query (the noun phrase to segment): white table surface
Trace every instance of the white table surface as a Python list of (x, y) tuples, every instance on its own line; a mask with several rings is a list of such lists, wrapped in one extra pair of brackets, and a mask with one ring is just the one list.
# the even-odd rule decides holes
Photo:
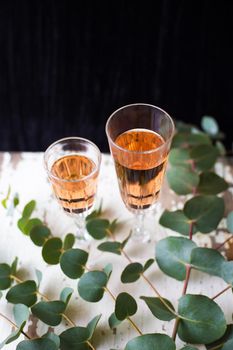
[[(108, 328), (108, 317), (114, 310), (114, 303), (107, 293), (99, 303), (87, 303), (78, 296), (77, 289), (77, 281), (67, 278), (61, 271), (59, 265), (49, 266), (42, 260), (40, 247), (34, 246), (29, 237), (22, 234), (17, 227), (17, 219), (21, 216), (16, 211), (13, 218), (6, 215), (6, 211), (0, 206), (0, 263), (5, 262), (10, 264), (17, 255), (19, 257), (20, 265), (19, 276), (23, 279), (35, 279), (35, 268), (43, 271), (43, 279), (39, 290), (51, 299), (58, 299), (61, 290), (66, 286), (72, 287), (75, 291), (70, 302), (67, 313), (77, 324), (85, 326), (90, 319), (102, 312), (102, 316), (92, 342), (98, 350), (123, 349), (129, 339), (138, 335), (126, 320), (117, 329), (115, 334)], [(52, 195), (43, 166), (43, 153), (0, 153), (0, 193), (6, 193), (9, 184), (13, 192), (19, 192), (20, 201), (19, 210), (31, 199), (37, 200), (36, 216), (46, 221), (55, 236), (63, 237), (66, 233), (75, 231), (74, 224), (59, 207)], [(101, 268), (111, 261), (113, 265), (113, 272), (109, 284), (109, 289), (116, 295), (124, 290), (130, 293), (136, 298), (139, 308), (137, 314), (132, 317), (136, 324), (146, 333), (157, 332), (171, 335), (174, 321), (164, 322), (155, 319), (139, 296), (154, 296), (153, 292), (142, 279), (132, 284), (121, 284), (119, 275), (128, 263), (126, 259), (109, 253), (103, 253), (95, 249), (99, 242), (93, 240), (90, 245), (90, 255), (88, 264), (89, 268)], [(121, 200), (117, 185), (113, 164), (109, 155), (103, 155), (101, 170), (98, 189), (97, 202), (102, 198), (106, 217), (111, 219), (120, 218), (122, 224), (116, 233), (116, 238), (121, 241), (128, 235), (131, 223), (131, 216), (125, 208)], [(147, 222), (150, 227), (154, 228), (151, 242), (143, 244), (131, 242), (126, 247), (128, 255), (135, 261), (143, 262), (154, 255), (156, 241), (174, 233), (158, 225), (158, 218), (165, 207), (169, 209), (182, 207), (181, 199), (175, 196), (167, 187), (165, 182), (156, 214), (149, 217)], [(146, 273), (162, 295), (170, 300), (176, 305), (184, 284), (164, 275), (154, 263)], [(200, 293), (212, 297), (227, 285), (219, 278), (192, 271), (188, 289), (188, 293)], [(232, 293), (230, 290), (216, 300), (225, 312), (227, 322), (232, 321), (233, 306), (232, 299)], [(48, 326), (35, 320), (29, 322), (25, 330), (32, 335), (41, 335), (47, 331)], [(208, 235), (196, 235), (195, 240), (202, 246), (212, 246), (214, 238)], [(12, 319), (12, 305), (6, 302), (4, 295), (0, 302), (0, 311)], [(6, 321), (0, 318), (0, 342), (10, 333), (11, 327)], [(218, 165), (218, 171), (225, 174), (227, 180), (232, 181), (231, 167)], [(22, 335), (19, 340), (4, 347), (7, 350), (14, 350), (18, 342), (23, 339)], [(64, 322), (56, 328), (55, 331), (58, 335), (66, 326)], [(217, 237), (220, 243), (224, 240), (224, 234)], [(179, 349), (183, 343), (177, 339), (177, 348)]]

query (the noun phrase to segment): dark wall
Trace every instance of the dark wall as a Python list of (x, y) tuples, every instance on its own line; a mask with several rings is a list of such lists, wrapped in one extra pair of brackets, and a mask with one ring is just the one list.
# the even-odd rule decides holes
[(175, 118), (198, 123), (203, 114), (214, 115), (228, 136), (228, 146), (233, 138), (231, 132), (231, 123), (233, 108), (233, 1), (181, 0), (156, 0), (152, 1), (120, 0), (112, 1), (32, 0), (0, 1), (0, 150), (43, 150), (52, 142), (61, 137), (74, 135), (90, 138), (100, 146), (102, 151), (108, 150), (104, 128), (107, 117), (116, 109), (125, 104), (136, 102), (146, 102), (158, 105), (166, 110)]

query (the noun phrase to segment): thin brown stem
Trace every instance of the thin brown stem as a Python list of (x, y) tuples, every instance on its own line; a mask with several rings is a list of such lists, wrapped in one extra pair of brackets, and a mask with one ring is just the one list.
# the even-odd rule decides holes
[(228, 290), (232, 288), (232, 287), (233, 286), (229, 285), (228, 286), (218, 293), (213, 297), (212, 296), (212, 300), (216, 299), (217, 298)]
[(190, 277), (191, 270), (191, 266), (190, 265), (186, 265), (186, 277), (184, 283), (182, 294), (183, 297), (185, 294), (186, 294), (189, 281)]
[(231, 236), (227, 238), (224, 242), (218, 245), (215, 249), (217, 250), (221, 249), (224, 245), (232, 239), (233, 239), (233, 235), (231, 235)]
[[(0, 312), (0, 316), (13, 326), (14, 328), (19, 330), (20, 328), (12, 321), (6, 316), (1, 313)], [(22, 330), (20, 330), (20, 334), (21, 332), (27, 339), (31, 339), (29, 335), (27, 334)]]
[[(141, 335), (143, 335), (143, 334), (136, 324), (134, 322), (130, 317), (127, 317), (127, 319), (136, 331)], [(106, 287), (104, 288), (106, 292), (108, 292), (111, 297), (114, 301), (115, 303), (116, 299), (116, 298), (110, 290)]]

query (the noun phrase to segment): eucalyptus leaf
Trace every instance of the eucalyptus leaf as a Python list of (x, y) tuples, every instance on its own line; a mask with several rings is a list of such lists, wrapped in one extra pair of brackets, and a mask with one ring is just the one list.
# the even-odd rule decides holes
[(199, 145), (195, 147), (190, 151), (190, 156), (193, 160), (197, 169), (203, 171), (211, 169), (214, 165), (219, 155), (219, 153), (215, 146), (209, 145)]
[(63, 249), (66, 250), (71, 249), (73, 246), (75, 242), (75, 238), (74, 234), (70, 233), (68, 233), (65, 237), (63, 245)]
[(212, 342), (222, 337), (226, 330), (226, 321), (223, 312), (219, 306), (212, 300), (205, 296), (201, 295), (195, 295), (187, 294), (189, 295), (182, 296), (179, 301), (178, 312), (181, 318), (179, 323), (178, 332), (180, 339), (189, 343), (198, 344), (203, 343), (207, 344)]
[(199, 182), (199, 177), (197, 173), (188, 168), (180, 166), (176, 166), (167, 171), (167, 176), (168, 182), (170, 186), (171, 189), (175, 192), (180, 195), (185, 195), (193, 192), (197, 186)]
[(72, 295), (74, 291), (73, 289), (69, 287), (66, 287), (61, 291), (60, 296), (60, 300), (63, 301), (66, 305), (67, 306)]
[(22, 217), (26, 219), (29, 219), (30, 218), (32, 214), (35, 209), (36, 205), (36, 201), (34, 200), (32, 200), (26, 204), (23, 210)]
[(114, 219), (110, 224), (109, 229), (112, 233), (116, 230), (118, 223), (118, 219)]
[(38, 289), (42, 280), (43, 276), (42, 272), (40, 270), (36, 269), (35, 271), (37, 279), (37, 287)]
[(140, 263), (134, 262), (136, 263), (130, 263), (130, 264), (126, 266), (121, 275), (121, 281), (124, 283), (131, 283), (136, 281), (140, 278), (142, 273), (143, 273), (143, 267)]
[(194, 222), (194, 226), (198, 229), (197, 230), (203, 233), (209, 233), (217, 228), (218, 225), (224, 214), (224, 199), (213, 195), (209, 195), (207, 196), (197, 196), (187, 201), (184, 207), (184, 213), (188, 218)]
[(23, 322), (21, 326), (10, 334), (1, 344), (0, 342), (0, 349), (4, 348), (5, 345), (9, 344), (14, 341), (18, 339), (19, 338), (24, 327), (26, 323), (27, 322)]
[(180, 349), (181, 350), (199, 350), (197, 348), (190, 346), (186, 346)]
[(33, 218), (28, 220), (27, 221), (24, 226), (23, 229), (23, 233), (26, 235), (30, 235), (31, 230), (36, 226), (41, 225), (43, 224), (41, 220), (37, 218)]
[(112, 273), (113, 267), (114, 266), (110, 263), (106, 265), (103, 270), (104, 272), (107, 276), (108, 280), (110, 279)]
[(232, 285), (233, 287), (233, 261), (227, 261), (222, 264), (221, 277), (222, 275), (222, 277), (227, 283)]
[(132, 235), (132, 231), (130, 231), (129, 235), (125, 238), (121, 244), (122, 248), (123, 250), (124, 248), (127, 244)]
[(60, 264), (61, 268), (65, 275), (72, 279), (76, 279), (81, 277), (85, 270), (85, 266), (87, 262), (88, 258), (88, 253), (85, 251), (81, 249), (77, 248), (75, 249), (71, 248), (63, 253), (61, 256), (60, 260)]
[(97, 248), (101, 251), (109, 252), (114, 254), (121, 255), (121, 252), (122, 246), (120, 242), (104, 242), (100, 244)]
[[(159, 223), (163, 226), (179, 233), (183, 235), (184, 235), (188, 236), (190, 231), (190, 219), (186, 216), (182, 210), (178, 210), (170, 212), (171, 211), (165, 210), (160, 218)], [(195, 228), (193, 233), (197, 232), (196, 231)]]
[(227, 152), (227, 151), (224, 145), (221, 141), (217, 141), (216, 143), (216, 147), (220, 155), (221, 156), (225, 156)]
[(14, 275), (15, 275), (17, 271), (18, 261), (18, 257), (16, 257), (13, 262), (11, 266), (11, 274)]
[(210, 145), (211, 143), (209, 136), (203, 133), (193, 134), (188, 133), (190, 132), (178, 132), (174, 137), (172, 143), (172, 148), (186, 148), (191, 146), (202, 145)]
[(109, 326), (112, 330), (113, 329), (115, 328), (123, 322), (119, 320), (118, 320), (115, 314), (115, 312), (113, 312), (110, 316), (108, 320)]
[(48, 264), (55, 265), (59, 263), (59, 261), (61, 254), (62, 250), (62, 246), (63, 244), (61, 239), (56, 237), (52, 237), (54, 238), (49, 238), (44, 244), (42, 250), (42, 254), (43, 258)]
[(43, 246), (43, 245), (49, 237), (50, 235), (51, 237), (51, 232), (49, 228), (46, 226), (42, 224), (33, 226), (30, 232), (30, 237), (34, 244), (38, 246)]
[(88, 221), (88, 220), (100, 217), (102, 214), (102, 199), (101, 199), (99, 207), (91, 212), (86, 218), (86, 221)]
[(213, 349), (220, 350), (232, 350), (233, 348), (233, 324), (229, 324), (228, 326), (227, 324), (227, 329), (225, 333), (221, 338), (214, 342), (210, 344), (206, 345), (206, 349), (209, 350)]
[(213, 172), (207, 171), (200, 174), (200, 181), (197, 188), (197, 192), (200, 194), (209, 195), (215, 195), (224, 191), (228, 188), (228, 184), (224, 179)]
[(24, 282), (23, 282), (16, 285), (11, 288), (6, 295), (6, 299), (11, 303), (16, 304), (23, 304), (29, 307), (36, 303), (37, 299), (37, 286), (35, 282), (36, 281), (29, 280)]
[(172, 237), (172, 236), (161, 240), (157, 243), (156, 248), (156, 260), (161, 270), (166, 274), (171, 277), (181, 281), (185, 279), (186, 275), (186, 264), (190, 263), (192, 249), (196, 248), (196, 244), (192, 241), (186, 238), (182, 237)]
[(7, 203), (9, 199), (11, 192), (11, 186), (8, 186), (8, 189), (6, 197), (1, 201), (2, 206), (6, 209), (7, 209)]
[(62, 315), (64, 312), (66, 308), (66, 303), (62, 301), (56, 301), (41, 301), (34, 305), (31, 309), (32, 313), (43, 322), (51, 326), (56, 326), (60, 324), (62, 320)]
[(21, 342), (17, 345), (16, 350), (57, 350), (57, 345), (51, 339), (45, 338), (40, 338), (36, 339), (30, 340), (25, 340)]
[(100, 219), (96, 218), (97, 219), (92, 219), (87, 221), (86, 226), (86, 228), (89, 234), (95, 239), (99, 240), (105, 238), (107, 235), (107, 230), (109, 229), (110, 225), (110, 224), (109, 220), (104, 219)]
[(85, 300), (91, 302), (96, 302), (102, 299), (108, 280), (108, 277), (105, 272), (99, 271), (92, 271), (85, 273), (80, 279), (78, 283), (78, 291), (80, 296)]
[[(163, 299), (164, 303), (158, 298), (156, 297), (146, 297), (142, 296), (141, 299), (144, 300), (150, 310), (155, 317), (161, 320), (165, 321), (169, 321), (177, 317), (176, 316), (175, 310), (173, 306), (170, 301), (164, 298)], [(171, 312), (172, 309), (175, 312)], [(164, 304), (165, 302), (166, 304), (165, 306)], [(167, 304), (168, 306), (168, 307), (166, 306)], [(169, 307), (170, 309), (167, 308)]]
[(169, 157), (169, 161), (173, 166), (177, 166), (189, 165), (190, 161), (190, 159), (189, 150), (187, 149), (177, 148), (173, 148), (170, 152)]
[(18, 193), (15, 193), (14, 197), (13, 198), (13, 205), (15, 209), (19, 204), (19, 197)]
[(88, 328), (82, 327), (73, 327), (66, 330), (60, 334), (60, 349), (63, 350), (89, 350), (90, 348), (87, 342), (89, 338), (90, 332)]
[(96, 316), (88, 323), (87, 328), (89, 331), (89, 339), (91, 339), (93, 335), (99, 321), (102, 315), (100, 314)]
[(43, 335), (42, 338), (46, 338), (52, 340), (56, 345), (57, 349), (59, 349), (60, 345), (60, 339), (58, 335), (57, 335), (53, 332), (48, 331), (48, 332)]
[(221, 277), (222, 275), (222, 266), (225, 262), (224, 258), (217, 250), (209, 248), (202, 248), (198, 247), (193, 249), (191, 255), (191, 262), (192, 267), (200, 271), (208, 273), (208, 274)]
[(233, 211), (231, 211), (227, 216), (227, 228), (230, 233), (233, 233)]
[(7, 289), (11, 286), (12, 280), (11, 275), (12, 271), (11, 267), (8, 264), (2, 263), (0, 265), (0, 290), (4, 290)]
[(22, 304), (15, 304), (13, 308), (13, 312), (16, 325), (19, 327), (21, 327), (21, 325), (29, 319), (30, 311), (28, 307), (26, 305)]
[(135, 300), (130, 294), (123, 292), (117, 296), (115, 306), (115, 314), (118, 320), (122, 321), (130, 316), (134, 315), (137, 311), (137, 304)]
[(137, 337), (129, 341), (126, 346), (124, 350), (171, 350), (175, 350), (176, 348), (174, 341), (168, 336), (164, 334), (155, 333), (153, 334), (147, 334), (140, 336)]
[(203, 116), (201, 121), (201, 125), (204, 131), (210, 135), (212, 136), (216, 135), (219, 131), (219, 127), (217, 121), (211, 116)]
[(149, 259), (148, 259), (144, 265), (143, 270), (144, 273), (148, 268), (149, 270), (149, 268), (155, 261), (155, 259), (151, 259), (153, 258)]

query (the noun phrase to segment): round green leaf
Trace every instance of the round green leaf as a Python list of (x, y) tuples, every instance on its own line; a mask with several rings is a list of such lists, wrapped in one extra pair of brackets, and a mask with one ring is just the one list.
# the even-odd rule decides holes
[(200, 181), (197, 188), (197, 192), (200, 194), (209, 195), (215, 195), (224, 191), (228, 188), (228, 184), (223, 178), (212, 172), (208, 172), (210, 171), (206, 172), (203, 172), (200, 176)]
[(233, 233), (233, 211), (231, 211), (227, 216), (227, 228), (230, 233)]
[(61, 268), (65, 275), (69, 277), (69, 278), (76, 279), (81, 277), (85, 270), (85, 266), (87, 262), (88, 258), (88, 254), (86, 251), (77, 248), (75, 249), (72, 248), (64, 252), (61, 256), (60, 260), (60, 264)]
[(119, 320), (118, 320), (115, 314), (116, 313), (112, 313), (108, 320), (109, 326), (112, 330), (113, 329), (115, 328), (123, 322)]
[(30, 313), (29, 309), (26, 305), (22, 304), (15, 304), (13, 308), (13, 312), (16, 325), (19, 327), (23, 324), (23, 322), (27, 321), (29, 318)]
[(201, 125), (204, 131), (210, 135), (212, 136), (215, 135), (219, 132), (219, 127), (217, 122), (213, 117), (209, 116), (203, 116), (201, 121)]
[(52, 332), (54, 331), (49, 331), (46, 333), (41, 337), (46, 338), (52, 340), (56, 345), (56, 346), (58, 350), (60, 346), (60, 340), (59, 336), (54, 333)]
[(191, 254), (192, 250), (196, 247), (196, 244), (192, 241), (186, 238), (182, 237), (168, 237), (159, 241), (156, 246), (156, 260), (161, 270), (166, 274), (178, 280), (184, 280), (186, 276), (186, 264), (190, 264)]
[(168, 336), (164, 334), (147, 334), (135, 338), (129, 341), (126, 346), (124, 350), (174, 350), (176, 349), (174, 341)]
[(73, 289), (69, 287), (66, 287), (61, 291), (60, 296), (60, 300), (63, 301), (66, 305), (67, 306), (72, 295), (74, 291)]
[(22, 217), (28, 219), (29, 219), (31, 215), (34, 210), (36, 205), (36, 201), (34, 200), (32, 200), (26, 204), (23, 210)]
[(190, 151), (190, 156), (194, 161), (195, 165), (199, 170), (203, 171), (211, 169), (214, 165), (219, 155), (218, 151), (214, 146), (210, 145), (199, 145), (195, 147)]
[(229, 324), (228, 326), (227, 324), (227, 329), (225, 333), (221, 338), (214, 342), (210, 344), (206, 345), (206, 349), (209, 350), (213, 349), (220, 350), (232, 350), (233, 348), (233, 324)]
[(57, 350), (57, 346), (56, 345), (51, 339), (45, 338), (38, 338), (40, 339), (26, 340), (25, 340), (21, 342), (17, 345), (16, 350)]
[(30, 237), (34, 244), (38, 246), (43, 246), (43, 245), (51, 234), (51, 232), (49, 228), (47, 226), (43, 225), (37, 225), (33, 227), (32, 228), (30, 231)]
[(60, 238), (54, 237), (48, 239), (43, 246), (42, 253), (43, 258), (48, 264), (55, 265), (59, 263), (59, 260), (61, 255), (62, 245), (62, 241)]
[(197, 196), (187, 201), (184, 207), (184, 214), (191, 220), (195, 223), (197, 230), (203, 233), (208, 233), (216, 229), (220, 221), (223, 217), (224, 213), (224, 200), (216, 196)]
[[(165, 210), (160, 218), (160, 219), (159, 223), (163, 226), (168, 228), (179, 233), (187, 236), (189, 235), (190, 227), (190, 220), (187, 218), (182, 210), (178, 210), (171, 212), (167, 210)], [(196, 232), (196, 229), (193, 229), (194, 233)]]
[[(170, 301), (164, 298), (163, 299), (164, 301), (168, 307), (166, 307), (161, 301), (159, 298), (153, 297), (146, 297), (142, 296), (141, 299), (144, 300), (150, 310), (155, 317), (161, 320), (165, 321), (169, 321), (177, 317), (176, 316), (175, 310), (173, 306)], [(168, 308), (169, 307), (172, 311), (173, 310), (175, 312), (171, 312)]]
[(135, 300), (130, 294), (123, 292), (124, 293), (120, 293), (117, 297), (115, 305), (115, 314), (118, 320), (122, 321), (130, 316), (134, 315), (137, 311), (137, 304)]
[(136, 263), (131, 263), (128, 265), (126, 267), (123, 271), (121, 275), (121, 281), (124, 283), (131, 283), (137, 281), (140, 277), (143, 272), (143, 267), (140, 263), (134, 262)]
[(220, 307), (212, 300), (205, 296), (201, 295), (186, 295), (181, 297), (179, 301), (178, 312), (181, 318), (178, 329), (178, 334), (181, 340), (191, 343), (196, 344), (202, 343), (207, 344), (212, 342), (220, 338), (225, 333), (226, 329), (226, 321), (223, 313)]
[(65, 331), (60, 334), (60, 349), (63, 350), (88, 350), (90, 349), (86, 341), (90, 338), (89, 337), (90, 332), (89, 332), (88, 328), (82, 327), (73, 327)]
[(193, 268), (197, 269), (197, 270), (205, 272), (211, 275), (213, 275), (221, 277), (222, 273), (222, 264), (226, 262), (224, 258), (217, 250), (209, 248), (199, 248), (199, 247), (193, 249), (191, 255), (191, 260), (190, 262)]
[(170, 186), (173, 191), (180, 195), (185, 195), (193, 192), (194, 190), (197, 186), (199, 182), (199, 175), (188, 168), (180, 166), (175, 166), (177, 167), (172, 167), (167, 173), (167, 178)]
[(177, 148), (173, 148), (170, 152), (169, 157), (169, 162), (174, 166), (185, 166), (189, 165), (190, 160), (189, 151), (188, 149)]
[(43, 224), (41, 220), (37, 218), (31, 218), (33, 219), (29, 219), (26, 223), (23, 229), (23, 233), (27, 235), (30, 235), (30, 232), (34, 226), (42, 225)]
[(36, 303), (37, 299), (37, 287), (35, 281), (29, 280), (24, 282), (23, 282), (16, 285), (11, 288), (6, 295), (6, 299), (11, 303), (16, 304), (23, 304), (29, 307)]
[(233, 261), (227, 261), (222, 264), (221, 277), (222, 275), (222, 277), (227, 283), (232, 285), (233, 287)]
[(107, 231), (105, 230), (109, 229), (110, 225), (110, 224), (109, 220), (101, 219), (95, 218), (97, 219), (92, 219), (88, 220), (86, 224), (86, 228), (88, 232), (93, 238), (98, 240), (101, 239), (105, 238), (107, 235)]
[(86, 273), (85, 273), (80, 279), (78, 283), (78, 291), (80, 296), (85, 300), (91, 302), (96, 302), (102, 299), (104, 292), (108, 279), (107, 274), (101, 271), (91, 271)]
[(211, 144), (211, 140), (210, 140), (209, 136), (203, 133), (198, 133), (192, 134), (189, 132), (178, 132), (174, 137), (172, 143), (172, 147), (174, 148), (178, 148), (190, 146), (203, 145), (207, 145)]
[(9, 288), (11, 286), (12, 280), (10, 276), (11, 276), (11, 267), (8, 265), (4, 263), (0, 264), (0, 290), (4, 290)]
[(62, 319), (62, 315), (64, 312), (66, 308), (66, 304), (62, 301), (40, 301), (31, 308), (32, 313), (43, 322), (51, 326), (56, 326), (60, 324)]
[(64, 250), (67, 250), (72, 248), (75, 242), (75, 238), (74, 234), (70, 233), (68, 233), (65, 237), (63, 247)]
[(103, 242), (105, 243), (101, 243), (97, 248), (101, 251), (103, 251), (113, 253), (119, 255), (121, 255), (121, 252), (122, 246), (120, 242)]

